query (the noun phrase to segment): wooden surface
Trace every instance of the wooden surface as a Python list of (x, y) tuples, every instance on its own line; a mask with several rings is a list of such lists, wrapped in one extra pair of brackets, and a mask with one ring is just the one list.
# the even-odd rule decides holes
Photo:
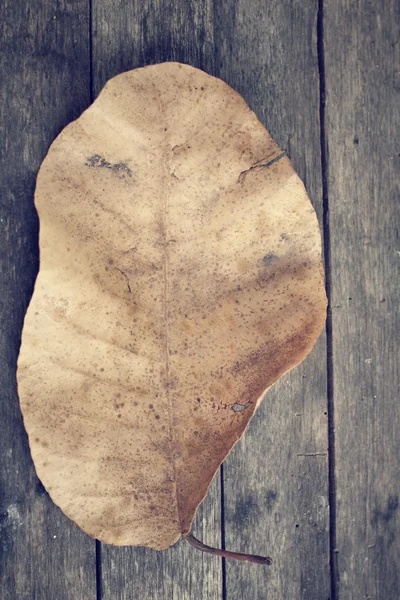
[(1, 410), (0, 429), (0, 599), (5, 600), (47, 600), (96, 599), (96, 560), (95, 543), (70, 522), (51, 501), (35, 474), (19, 409), (15, 372), (23, 319), (38, 266), (37, 232), (38, 224), (33, 204), (33, 193), (37, 171), (51, 141), (69, 121), (77, 117), (90, 101), (89, 73), (88, 8), (85, 0), (78, 0), (72, 8), (69, 2), (39, 2), (34, 10), (23, 0), (4, 0), (0, 5), (1, 38), (0, 57), (1, 89), (0, 93), (1, 155), (0, 184), (1, 195), (0, 206), (1, 249), (0, 260), (0, 358), (1, 362), (0, 377)]
[[(95, 98), (107, 80), (119, 73), (139, 66), (171, 60), (188, 63), (210, 72), (214, 72), (212, 2), (199, 3), (195, 0), (180, 2), (163, 0), (149, 3), (142, 0), (122, 5), (116, 12), (114, 0), (93, 3), (93, 92)], [(101, 572), (102, 600), (130, 599), (157, 600), (189, 600), (196, 598), (207, 600), (222, 600), (222, 572), (220, 559), (203, 555), (181, 540), (176, 546), (162, 553), (143, 548), (117, 548), (105, 545), (101, 547)], [(221, 547), (221, 497), (218, 477), (213, 483), (207, 499), (198, 511), (194, 528), (196, 535), (210, 545)]]
[[(275, 560), (271, 569), (259, 569), (231, 561), (226, 561), (226, 597), (233, 600), (250, 599), (269, 599), (328, 598), (330, 586), (329, 563), (329, 527), (326, 351), (325, 336), (322, 335), (312, 353), (304, 363), (285, 377), (268, 393), (242, 441), (234, 450), (223, 466), (224, 490), (225, 546), (262, 554), (268, 552)], [(261, 4), (242, 0), (226, 0), (219, 8), (216, 44), (220, 68), (219, 75), (240, 92), (265, 124), (278, 143), (288, 151), (296, 169), (306, 185), (321, 224), (323, 219), (320, 147), (318, 55), (315, 43), (317, 38), (316, 2), (308, 0), (301, 3), (269, 2), (267, 10), (261, 10)]]
[[(399, 7), (395, 1), (342, 3), (332, 0), (248, 0), (158, 0), (154, 1), (64, 0), (31, 3), (5, 0), (0, 4), (0, 146), (2, 165), (0, 172), (0, 319), (1, 327), (0, 350), (0, 598), (7, 600), (131, 600), (180, 599), (396, 600), (400, 597), (399, 482), (398, 336), (398, 217), (400, 150), (398, 143), (400, 74)], [(112, 548), (89, 539), (54, 506), (35, 476), (18, 406), (15, 371), (22, 322), (38, 266), (37, 236), (38, 224), (33, 205), (34, 176), (49, 145), (60, 130), (90, 104), (108, 78), (124, 70), (165, 60), (180, 60), (220, 76), (241, 93), (294, 163), (308, 190), (324, 230), (328, 285), (331, 301), (327, 330), (308, 359), (269, 392), (244, 438), (231, 453), (196, 518), (194, 532), (206, 543), (273, 556), (272, 567), (234, 563), (199, 553), (182, 541), (164, 553), (138, 548)]]
[[(400, 597), (400, 446), (399, 381), (399, 253), (400, 147), (398, 134), (400, 130), (400, 38), (399, 25), (400, 5), (386, 1), (376, 4), (363, 0), (350, 10), (343, 10), (338, 2), (327, 2), (325, 7), (324, 44), (326, 97), (325, 118), (330, 244), (330, 279), (332, 314), (332, 352), (335, 441), (335, 499), (336, 503), (334, 585), (338, 598), (393, 599)], [(335, 55), (328, 50), (335, 45)]]

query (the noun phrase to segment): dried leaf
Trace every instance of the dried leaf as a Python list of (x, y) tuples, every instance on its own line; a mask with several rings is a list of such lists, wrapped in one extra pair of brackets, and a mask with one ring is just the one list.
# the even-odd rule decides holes
[(289, 162), (241, 97), (222, 81), (186, 65), (166, 63), (124, 73), (109, 81), (94, 104), (64, 130), (51, 147), (38, 175), (35, 200), (40, 220), (40, 270), (25, 321), (18, 370), (18, 383), (22, 410), (37, 473), (56, 504), (88, 534), (108, 543), (166, 548), (189, 531), (193, 516), (221, 462), (243, 433), (266, 389), (307, 355), (324, 325), (326, 305), (317, 218), (302, 184)]

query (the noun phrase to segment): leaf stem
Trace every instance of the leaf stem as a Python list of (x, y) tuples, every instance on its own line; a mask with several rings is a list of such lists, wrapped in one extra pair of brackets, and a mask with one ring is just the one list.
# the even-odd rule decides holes
[(226, 550), (214, 548), (206, 545), (193, 536), (193, 535), (190, 531), (185, 537), (189, 544), (198, 549), (204, 552), (223, 557), (260, 564), (267, 565), (271, 565), (272, 561), (271, 557), (266, 557), (255, 555), (233, 552)]

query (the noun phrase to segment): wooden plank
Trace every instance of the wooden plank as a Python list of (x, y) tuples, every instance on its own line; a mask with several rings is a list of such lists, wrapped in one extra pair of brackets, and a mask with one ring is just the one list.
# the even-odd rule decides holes
[[(132, 547), (118, 548), (101, 544), (101, 600), (191, 600), (195, 598), (201, 600), (222, 600), (222, 578), (221, 559), (200, 552), (181, 539), (175, 546), (161, 552), (146, 548)], [(195, 519), (194, 532), (197, 537), (209, 545), (221, 547), (220, 530), (220, 490), (218, 477), (213, 483), (206, 499), (199, 509)]]
[(400, 335), (398, 300), (400, 150), (398, 140), (400, 125), (400, 4), (395, 1), (344, 3), (324, 0), (324, 41), (326, 104), (325, 119), (328, 164), (327, 189), (329, 204), (332, 303), (334, 416), (335, 426), (337, 515), (336, 540), (335, 598), (352, 599), (394, 599), (400, 597), (400, 512), (399, 508), (400, 454), (400, 418), (398, 399), (399, 369), (398, 342)]
[[(143, 0), (120, 5), (117, 12), (113, 0), (93, 0), (93, 92), (97, 95), (107, 80), (118, 73), (137, 67), (169, 60), (184, 62), (214, 73), (213, 40), (213, 17), (211, 0), (179, 2), (175, 0), (156, 0), (150, 3)], [(219, 600), (222, 596), (222, 567), (220, 559), (199, 553), (182, 540), (174, 547), (161, 553), (145, 548), (117, 548), (101, 545), (101, 599), (106, 600), (131, 600), (135, 598), (142, 600), (190, 600)], [(220, 507), (220, 494), (219, 477), (213, 482), (206, 500), (197, 513), (193, 532), (206, 543), (215, 546), (221, 546)]]
[[(303, 364), (288, 375), (269, 392), (244, 437), (231, 454), (223, 467), (224, 481), (225, 542), (227, 548), (272, 556), (274, 562), (270, 568), (226, 561), (226, 597), (232, 600), (246, 598), (277, 600), (282, 598), (316, 600), (327, 599), (330, 595), (327, 409), (326, 346), (323, 334), (313, 352)], [(221, 77), (241, 93), (282, 148), (287, 149), (292, 162), (305, 183), (322, 225), (322, 202), (319, 124), (319, 77), (317, 47), (317, 1), (274, 1), (217, 0), (217, 26), (215, 38)]]
[(51, 501), (35, 474), (19, 409), (15, 373), (23, 318), (31, 293), (38, 265), (37, 233), (38, 224), (33, 202), (33, 195), (36, 173), (49, 145), (62, 128), (85, 108), (89, 101), (89, 69), (88, 4), (86, 0), (76, 0), (73, 4), (65, 0), (31, 3), (21, 0), (3, 0), (0, 5), (0, 70), (1, 74), (0, 97), (0, 150), (2, 157), (0, 176), (1, 201), (0, 206), (1, 249), (0, 258), (0, 321), (1, 325), (0, 350), (1, 363), (0, 378), (0, 454), (2, 458), (0, 468), (0, 596), (3, 600), (66, 599), (94, 600), (96, 596), (95, 567), (95, 542), (83, 534)]
[(93, 0), (93, 74), (94, 92), (98, 93), (110, 77), (133, 68), (168, 61), (184, 62), (214, 74), (213, 19), (213, 0), (190, 0), (183, 2), (176, 0), (156, 0), (152, 1), (142, 0), (120, 4), (117, 11), (113, 0)]

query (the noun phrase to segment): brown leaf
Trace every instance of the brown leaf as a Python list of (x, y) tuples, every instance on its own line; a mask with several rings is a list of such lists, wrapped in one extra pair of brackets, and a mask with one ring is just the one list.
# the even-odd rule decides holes
[(307, 355), (324, 325), (326, 305), (317, 218), (302, 184), (289, 162), (241, 97), (225, 83), (185, 64), (166, 63), (127, 72), (110, 80), (92, 106), (64, 130), (51, 147), (38, 175), (35, 201), (40, 219), (40, 270), (25, 321), (18, 370), (18, 384), (24, 420), (37, 473), (56, 504), (88, 534), (108, 543), (166, 548), (189, 531), (193, 516), (221, 462), (243, 433), (266, 389)]

